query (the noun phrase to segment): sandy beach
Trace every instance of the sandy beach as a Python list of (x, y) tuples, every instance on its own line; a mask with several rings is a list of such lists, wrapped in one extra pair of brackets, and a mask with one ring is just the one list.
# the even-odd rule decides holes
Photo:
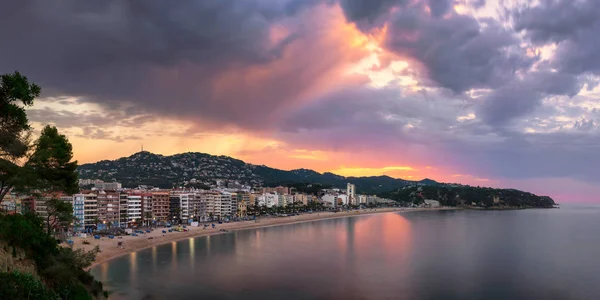
[[(162, 233), (163, 228), (157, 228), (149, 233), (141, 234), (138, 236), (123, 236), (121, 239), (104, 237), (98, 240), (88, 234), (88, 238), (73, 237), (74, 244), (73, 248), (82, 248), (86, 250), (90, 250), (99, 245), (100, 250), (92, 267), (120, 256), (146, 248), (194, 237), (198, 237), (226, 233), (220, 230), (223, 229), (229, 231), (250, 229), (321, 220), (326, 219), (390, 212), (408, 212), (442, 210), (454, 210), (457, 208), (379, 208), (377, 209), (369, 209), (357, 211), (341, 212), (317, 212), (310, 214), (302, 214), (297, 216), (261, 218), (257, 221), (247, 221), (217, 224), (215, 228), (207, 228), (186, 226), (190, 230), (186, 232), (172, 232)], [(119, 241), (123, 242), (123, 248), (116, 247)], [(84, 245), (83, 240), (87, 240), (90, 244)]]

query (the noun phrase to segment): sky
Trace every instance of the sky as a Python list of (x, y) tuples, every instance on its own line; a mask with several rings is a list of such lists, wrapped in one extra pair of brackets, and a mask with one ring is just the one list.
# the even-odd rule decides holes
[(27, 112), (37, 131), (47, 124), (55, 125), (73, 144), (75, 158), (81, 163), (125, 157), (143, 149), (166, 155), (192, 151), (232, 156), (249, 162), (284, 169), (307, 168), (350, 176), (386, 175), (411, 180), (430, 178), (445, 182), (520, 189), (551, 196), (558, 202), (600, 202), (600, 50), (600, 0), (542, 0), (538, 1), (494, 0), (278, 0), (134, 1), (26, 0), (2, 2), (0, 13), (0, 73), (19, 71), (42, 87), (42, 95)]

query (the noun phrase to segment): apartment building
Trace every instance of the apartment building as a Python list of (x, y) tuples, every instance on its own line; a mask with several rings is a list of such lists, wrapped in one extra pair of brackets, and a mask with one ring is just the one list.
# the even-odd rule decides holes
[[(206, 211), (209, 216), (212, 216), (220, 219), (223, 218), (235, 215), (237, 211), (237, 201), (232, 201), (232, 194), (228, 193), (223, 193), (216, 191), (207, 191), (202, 194), (202, 196), (205, 200), (206, 204)], [(235, 205), (235, 209), (231, 208)]]
[(194, 200), (192, 203), (191, 214), (190, 218), (196, 220), (203, 220), (201, 221), (207, 220), (208, 215), (207, 210), (207, 206), (206, 197), (204, 197), (204, 193), (202, 192), (196, 192), (194, 195)]
[(347, 182), (347, 187), (346, 192), (347, 198), (348, 196), (347, 204), (356, 205), (358, 204), (358, 202), (356, 198), (356, 193), (355, 195), (356, 188), (354, 184), (348, 183)]
[(140, 224), (142, 220), (142, 195), (138, 194), (127, 194), (127, 200), (126, 219), (129, 226)]
[(258, 195), (256, 200), (259, 206), (273, 207), (278, 205), (278, 201), (279, 199), (278, 194), (274, 193), (265, 193), (261, 195)]
[(148, 226), (153, 222), (152, 212), (153, 204), (153, 197), (152, 193), (144, 193), (141, 195), (142, 199), (142, 218), (141, 216), (142, 223)]
[(294, 202), (299, 203), (303, 203), (301, 204), (307, 205), (308, 203), (309, 195), (305, 194), (295, 194), (294, 197)]
[(128, 221), (128, 194), (126, 193), (120, 193), (119, 198), (119, 220), (120, 226), (124, 228), (127, 227)]
[(84, 219), (84, 228), (95, 228), (97, 222), (98, 216), (98, 211), (97, 194), (91, 192), (84, 195), (84, 208), (85, 212)]
[(73, 204), (74, 226), (74, 230), (75, 232), (79, 232), (84, 230), (85, 218), (85, 195), (83, 194), (77, 194), (73, 196)]
[(286, 195), (283, 195), (285, 199), (285, 204), (288, 205), (293, 204), (294, 202), (294, 196), (289, 194), (284, 194)]
[(90, 192), (74, 194), (72, 197), (68, 196), (62, 197), (60, 198), (67, 202), (69, 197), (72, 199), (73, 208), (73, 212), (75, 219), (75, 231), (80, 231), (95, 228), (97, 224), (98, 218), (98, 194)]
[(170, 197), (170, 193), (167, 191), (163, 191), (159, 192), (152, 192), (152, 205), (151, 210), (153, 219), (159, 222), (163, 222), (168, 220), (169, 216)]
[(98, 211), (98, 219), (105, 224), (110, 223), (111, 226), (117, 226), (120, 221), (120, 193), (113, 191), (100, 191), (97, 193)]
[(239, 218), (242, 218), (247, 216), (247, 203), (244, 201), (238, 201), (237, 204), (236, 216)]

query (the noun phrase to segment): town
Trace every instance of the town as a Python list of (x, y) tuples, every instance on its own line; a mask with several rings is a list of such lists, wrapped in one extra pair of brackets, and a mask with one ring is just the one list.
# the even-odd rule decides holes
[(49, 213), (48, 201), (54, 199), (70, 203), (73, 209), (73, 232), (90, 232), (112, 228), (130, 228), (184, 224), (195, 222), (228, 222), (253, 218), (257, 216), (283, 216), (302, 212), (325, 211), (340, 211), (344, 209), (372, 207), (384, 205), (393, 205), (398, 202), (371, 195), (356, 194), (355, 185), (348, 183), (346, 189), (333, 188), (321, 190), (318, 195), (298, 192), (293, 188), (283, 186), (252, 188), (230, 180), (216, 180), (217, 185), (207, 190), (191, 188), (165, 189), (142, 186), (133, 189), (123, 188), (119, 182), (105, 182), (101, 180), (79, 179), (80, 186), (93, 186), (87, 190), (82, 189), (79, 193), (72, 195), (59, 194), (36, 196), (22, 195), (10, 192), (2, 201), (2, 210), (8, 213), (17, 213), (34, 212), (42, 218), (48, 217)]

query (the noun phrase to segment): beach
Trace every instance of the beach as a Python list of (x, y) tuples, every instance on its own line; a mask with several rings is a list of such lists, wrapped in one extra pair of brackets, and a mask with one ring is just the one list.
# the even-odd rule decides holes
[[(204, 228), (202, 225), (198, 227), (187, 226), (188, 232), (174, 232), (161, 233), (167, 228), (155, 228), (151, 233), (140, 234), (137, 236), (124, 236), (120, 238), (109, 239), (107, 236), (100, 239), (94, 239), (93, 235), (88, 235), (88, 238), (73, 237), (73, 248), (81, 248), (88, 251), (93, 249), (95, 246), (99, 246), (100, 250), (95, 261), (90, 268), (120, 256), (143, 249), (159, 245), (190, 238), (212, 235), (225, 233), (222, 229), (229, 231), (242, 230), (297, 223), (314, 221), (326, 219), (391, 212), (406, 212), (448, 210), (454, 210), (458, 208), (384, 208), (356, 210), (340, 212), (315, 212), (311, 214), (302, 214), (297, 216), (279, 217), (262, 217), (257, 220), (235, 222), (219, 224), (214, 222), (215, 228), (210, 227)], [(117, 246), (118, 242), (122, 242), (122, 247)], [(89, 244), (83, 244), (83, 240), (89, 242)]]

